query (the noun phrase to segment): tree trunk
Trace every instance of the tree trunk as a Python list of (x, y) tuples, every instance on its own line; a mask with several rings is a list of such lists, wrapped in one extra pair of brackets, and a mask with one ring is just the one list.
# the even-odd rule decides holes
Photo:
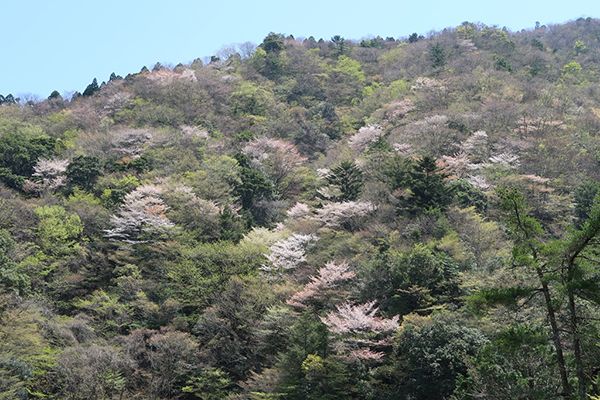
[(547, 312), (548, 319), (552, 330), (552, 339), (554, 344), (561, 382), (562, 390), (563, 391), (562, 395), (564, 399), (571, 399), (571, 388), (569, 383), (567, 370), (564, 355), (563, 348), (560, 337), (560, 333), (556, 319), (555, 313), (548, 285), (544, 278), (543, 270), (537, 266), (536, 271), (542, 285), (542, 291), (544, 296)]
[(580, 400), (587, 400), (586, 387), (586, 380), (583, 363), (580, 338), (578, 330), (578, 324), (576, 311), (575, 298), (572, 289), (568, 289), (568, 301), (570, 316), (570, 327), (572, 334), (573, 347), (576, 367), (576, 372), (578, 380), (578, 396)]

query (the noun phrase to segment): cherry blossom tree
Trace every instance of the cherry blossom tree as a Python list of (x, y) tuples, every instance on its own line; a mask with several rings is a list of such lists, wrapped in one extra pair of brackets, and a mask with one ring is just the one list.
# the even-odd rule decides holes
[(161, 193), (160, 187), (153, 185), (144, 185), (137, 188), (133, 191), (125, 196), (123, 204), (117, 214), (111, 217), (111, 225), (114, 227), (105, 231), (108, 238), (129, 243), (143, 243), (167, 234), (175, 225), (167, 218), (166, 213), (168, 208), (160, 197)]
[(152, 139), (153, 135), (148, 129), (126, 129), (116, 133), (113, 142), (113, 151), (132, 158), (136, 158), (140, 157), (146, 144)]
[(250, 160), (253, 166), (269, 176), (275, 185), (280, 191), (285, 192), (292, 186), (288, 181), (292, 173), (306, 161), (306, 158), (301, 155), (293, 144), (283, 140), (263, 137), (256, 139), (249, 143), (244, 147), (243, 152)]
[(337, 306), (335, 311), (329, 312), (325, 317), (321, 317), (321, 321), (326, 325), (329, 331), (337, 337), (336, 349), (340, 354), (345, 355), (349, 358), (366, 361), (379, 361), (385, 354), (379, 350), (390, 346), (390, 336), (399, 326), (399, 315), (391, 318), (385, 318), (378, 316), (378, 308), (375, 301), (362, 304), (352, 304), (347, 302)]
[(407, 143), (394, 143), (393, 146), (394, 151), (403, 156), (408, 156), (414, 153), (414, 149), (413, 149), (412, 145), (411, 145)]
[(354, 305), (350, 303), (345, 303), (336, 307), (336, 311), (328, 313), (326, 317), (321, 318), (322, 322), (326, 325), (331, 332), (336, 334), (359, 333), (363, 332), (386, 333), (394, 331), (399, 325), (398, 320), (398, 316), (388, 319), (376, 316), (379, 309), (375, 306), (376, 302), (372, 301), (362, 304)]
[(481, 189), (482, 190), (486, 190), (492, 187), (492, 186), (484, 177), (477, 175), (472, 175), (467, 178), (468, 182), (477, 188)]
[(491, 156), (489, 159), (490, 163), (510, 168), (515, 168), (519, 166), (519, 157), (515, 154), (506, 152)]
[(310, 210), (309, 206), (303, 203), (297, 202), (296, 204), (289, 209), (286, 213), (289, 218), (294, 219), (301, 219), (306, 217), (310, 215)]
[(394, 101), (389, 104), (385, 107), (385, 116), (387, 120), (398, 120), (403, 118), (410, 112), (414, 111), (416, 108), (413, 101), (408, 98), (405, 99)]
[(66, 181), (66, 171), (69, 164), (69, 160), (56, 158), (52, 159), (42, 159), (44, 158), (38, 160), (34, 168), (33, 176), (40, 179), (40, 185), (42, 190), (55, 190), (65, 185)]
[(441, 166), (444, 173), (448, 175), (449, 178), (462, 178), (466, 176), (474, 168), (470, 161), (468, 154), (464, 152), (460, 152), (452, 156), (443, 156), (441, 160), (442, 164)]
[(351, 227), (356, 220), (369, 214), (376, 210), (376, 206), (370, 202), (348, 201), (347, 202), (337, 203), (331, 203), (324, 205), (321, 209), (317, 209), (315, 218), (326, 226), (333, 228), (342, 226)]
[(356, 151), (362, 151), (366, 149), (370, 144), (375, 142), (379, 140), (384, 134), (382, 127), (378, 125), (366, 125), (368, 126), (361, 127), (356, 134), (355, 134), (349, 139), (349, 143), (350, 147)]
[(299, 291), (292, 296), (286, 303), (290, 305), (299, 308), (305, 308), (310, 301), (321, 299), (327, 296), (328, 292), (338, 287), (342, 282), (347, 281), (357, 276), (350, 268), (346, 262), (337, 263), (333, 262), (328, 262), (325, 266), (320, 268), (316, 276), (312, 276), (307, 284)]
[(317, 240), (315, 235), (294, 234), (289, 237), (275, 242), (270, 248), (270, 253), (265, 255), (271, 265), (263, 265), (261, 269), (267, 272), (281, 272), (291, 270), (296, 268), (306, 261), (306, 250), (309, 244)]
[(476, 131), (462, 144), (461, 149), (464, 153), (468, 154), (473, 162), (480, 162), (486, 159), (488, 152), (488, 134), (484, 131)]

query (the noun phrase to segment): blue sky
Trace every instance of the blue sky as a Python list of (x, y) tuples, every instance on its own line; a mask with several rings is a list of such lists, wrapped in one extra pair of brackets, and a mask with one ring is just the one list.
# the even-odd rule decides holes
[(377, 35), (399, 37), (415, 32), (424, 33), (468, 21), (505, 26), (513, 30), (533, 27), (536, 22), (557, 23), (582, 17), (600, 17), (600, 0), (510, 0), (498, 1), (444, 0), (376, 1), (302, 0), (298, 1), (250, 0), (242, 1), (220, 0), (205, 1), (179, 0), (4, 0), (0, 6), (0, 14), (2, 23), (0, 75), (0, 94), (37, 95), (45, 98), (54, 89), (64, 92), (83, 89), (95, 76), (100, 81), (107, 79), (112, 71), (122, 75), (138, 71), (144, 65), (151, 67), (158, 61), (164, 64), (175, 64), (214, 54), (225, 45), (248, 41), (260, 43), (265, 35), (271, 31), (302, 37), (330, 38), (335, 34), (354, 39)]

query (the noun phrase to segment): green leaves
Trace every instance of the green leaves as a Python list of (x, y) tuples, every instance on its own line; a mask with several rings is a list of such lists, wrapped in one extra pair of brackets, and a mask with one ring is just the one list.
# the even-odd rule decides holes
[(363, 173), (354, 162), (347, 161), (343, 161), (335, 167), (331, 169), (330, 173), (326, 178), (328, 183), (338, 188), (341, 194), (332, 200), (337, 201), (353, 201), (357, 200), (362, 190), (363, 184)]
[(484, 288), (467, 297), (467, 306), (473, 311), (478, 313), (490, 307), (501, 305), (508, 307), (516, 307), (522, 299), (526, 298), (537, 292), (539, 290), (533, 287), (519, 286), (512, 286), (514, 287), (494, 288)]
[(35, 213), (39, 220), (38, 226), (36, 232), (40, 246), (48, 255), (62, 256), (72, 254), (78, 252), (80, 248), (78, 241), (83, 230), (83, 225), (78, 215), (68, 213), (65, 209), (60, 206), (43, 206), (35, 209)]
[(389, 162), (386, 172), (389, 184), (399, 202), (398, 201), (399, 210), (409, 214), (416, 214), (437, 209), (442, 211), (449, 205), (452, 200), (452, 194), (448, 185), (445, 180), (446, 176), (438, 167), (432, 157), (425, 156), (415, 160), (397, 157)]

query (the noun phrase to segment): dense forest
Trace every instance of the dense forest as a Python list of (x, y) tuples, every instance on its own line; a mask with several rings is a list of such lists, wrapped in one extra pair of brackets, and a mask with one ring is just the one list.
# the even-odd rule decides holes
[(372, 399), (429, 400), (600, 399), (600, 20), (584, 18), (559, 25), (540, 25), (518, 32), (469, 22), (439, 32), (402, 38), (300, 39), (272, 32), (257, 46), (247, 43), (223, 50), (208, 60), (173, 66), (156, 65), (124, 77), (115, 75), (65, 99), (56, 90), (45, 100), (24, 100), (0, 95), (0, 399), (106, 400), (111, 399), (295, 400)]

